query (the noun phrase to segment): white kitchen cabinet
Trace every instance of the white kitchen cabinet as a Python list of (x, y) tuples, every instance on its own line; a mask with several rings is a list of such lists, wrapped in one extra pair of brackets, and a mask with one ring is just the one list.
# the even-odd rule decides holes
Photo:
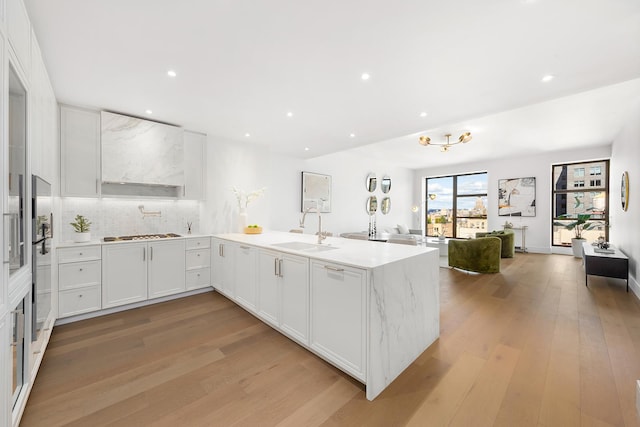
[(184, 162), (185, 166), (184, 175), (185, 182), (183, 198), (193, 200), (204, 200), (205, 181), (204, 177), (206, 168), (206, 135), (188, 131), (184, 131)]
[(309, 258), (266, 250), (261, 250), (259, 254), (257, 273), (258, 295), (258, 315), (269, 323), (277, 327), (296, 340), (306, 345), (309, 343), (309, 323), (308, 319), (309, 313)]
[(216, 238), (212, 238), (212, 246), (211, 254), (212, 260), (211, 265), (212, 271), (211, 275), (212, 279), (212, 284), (215, 289), (227, 297), (235, 299), (234, 268), (234, 250), (237, 245), (228, 241)]
[(57, 252), (58, 260), (58, 317), (62, 318), (99, 310), (102, 308), (101, 297), (102, 290), (101, 251), (99, 245), (85, 245), (74, 247), (58, 248)]
[(210, 247), (211, 239), (208, 237), (201, 237), (199, 238), (190, 238), (186, 239), (185, 267), (186, 267), (186, 290), (198, 289), (211, 286), (211, 252)]
[(310, 295), (311, 307), (310, 331), (311, 348), (331, 361), (339, 367), (357, 378), (364, 381), (366, 377), (365, 366), (366, 310), (366, 271), (335, 264), (318, 261), (311, 261)]
[(235, 298), (238, 303), (253, 312), (256, 312), (256, 270), (257, 248), (246, 245), (236, 245), (234, 251), (235, 285)]
[(173, 294), (185, 291), (185, 244), (183, 239), (152, 242), (129, 243), (102, 245), (102, 282), (103, 308), (108, 308)]
[(102, 308), (108, 308), (146, 300), (148, 295), (147, 284), (147, 263), (148, 251), (146, 242), (102, 245)]
[(26, 75), (30, 75), (30, 46), (31, 28), (28, 14), (22, 0), (6, 0), (7, 28), (9, 42), (16, 54), (18, 60)]
[(61, 160), (61, 196), (100, 197), (100, 112), (61, 105), (60, 110)]
[(13, 350), (12, 342), (9, 331), (9, 321), (11, 314), (0, 315), (0, 365), (3, 369), (0, 369), (0, 393), (0, 427), (6, 427), (11, 425), (11, 416), (12, 412), (11, 401), (9, 397), (8, 392), (12, 383), (10, 376), (9, 363), (11, 351)]
[(148, 298), (154, 298), (186, 291), (185, 278), (185, 242), (183, 238), (176, 240), (172, 240), (153, 242), (148, 242)]

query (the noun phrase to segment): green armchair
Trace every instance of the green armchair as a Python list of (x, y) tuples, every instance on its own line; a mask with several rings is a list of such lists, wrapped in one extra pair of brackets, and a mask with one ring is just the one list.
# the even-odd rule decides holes
[(500, 272), (501, 250), (502, 242), (500, 238), (496, 237), (484, 237), (482, 238), (463, 240), (450, 239), (448, 243), (448, 250), (449, 266), (475, 272), (484, 273), (496, 273)]
[(476, 233), (475, 238), (488, 237), (497, 237), (501, 239), (502, 243), (501, 258), (513, 258), (515, 251), (515, 236), (512, 230), (498, 230), (500, 231), (484, 232), (480, 232)]

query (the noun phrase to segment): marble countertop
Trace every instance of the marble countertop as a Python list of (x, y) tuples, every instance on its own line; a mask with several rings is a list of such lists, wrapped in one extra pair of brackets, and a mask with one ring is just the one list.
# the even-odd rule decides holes
[(173, 240), (180, 239), (193, 238), (211, 237), (211, 235), (203, 234), (187, 234), (183, 235), (180, 235), (180, 237), (158, 238), (150, 239), (128, 240), (124, 240), (109, 242), (104, 242), (101, 238), (97, 239), (93, 239), (88, 242), (84, 242), (80, 243), (72, 241), (66, 241), (60, 242), (56, 244), (56, 248), (74, 247), (94, 245), (102, 245), (119, 244), (147, 242), (160, 241)]
[(333, 262), (358, 268), (370, 269), (430, 252), (438, 249), (419, 246), (367, 241), (337, 237), (327, 237), (320, 246), (335, 247), (336, 249), (319, 252), (304, 250), (298, 250), (275, 246), (274, 244), (290, 242), (301, 242), (313, 244), (317, 244), (317, 236), (309, 234), (303, 234), (275, 231), (266, 231), (261, 234), (251, 235), (239, 233), (217, 234), (214, 237), (230, 241), (252, 245), (277, 251), (329, 262)]

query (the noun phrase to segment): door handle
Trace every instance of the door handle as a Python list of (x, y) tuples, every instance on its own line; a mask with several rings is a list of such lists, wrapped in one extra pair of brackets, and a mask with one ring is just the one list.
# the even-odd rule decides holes
[(154, 260), (153, 259), (153, 246), (151, 246), (150, 249), (150, 261)]
[(279, 276), (278, 267), (278, 258), (274, 258), (274, 274), (275, 276)]
[(143, 249), (143, 261), (146, 261), (146, 249), (145, 247), (141, 248)]
[(283, 277), (282, 268), (282, 261), (284, 260), (280, 259), (278, 261), (279, 269), (278, 267), (279, 273), (279, 277)]

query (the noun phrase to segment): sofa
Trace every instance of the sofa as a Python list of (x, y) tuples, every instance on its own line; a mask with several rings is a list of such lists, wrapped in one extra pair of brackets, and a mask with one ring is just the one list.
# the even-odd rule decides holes
[(481, 273), (496, 273), (500, 272), (500, 267), (502, 240), (498, 237), (491, 236), (465, 240), (451, 239), (448, 242), (448, 261), (450, 267)]
[(477, 232), (475, 235), (476, 238), (487, 237), (497, 237), (501, 239), (502, 243), (501, 258), (513, 258), (515, 251), (515, 236), (513, 230), (497, 230), (499, 231), (483, 232)]

